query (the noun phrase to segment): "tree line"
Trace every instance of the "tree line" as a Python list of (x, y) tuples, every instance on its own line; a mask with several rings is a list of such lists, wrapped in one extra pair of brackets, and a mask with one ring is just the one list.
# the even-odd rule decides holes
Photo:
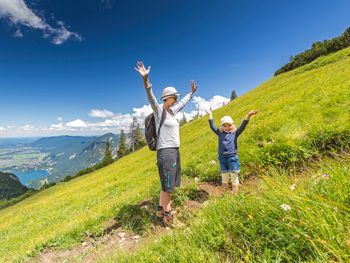
[(329, 40), (325, 40), (322, 42), (316, 42), (312, 44), (311, 48), (299, 54), (290, 57), (289, 62), (283, 66), (275, 72), (275, 76), (302, 66), (311, 62), (317, 58), (321, 56), (329, 54), (340, 50), (346, 48), (350, 46), (350, 27), (348, 27), (343, 34), (337, 37), (333, 38)]

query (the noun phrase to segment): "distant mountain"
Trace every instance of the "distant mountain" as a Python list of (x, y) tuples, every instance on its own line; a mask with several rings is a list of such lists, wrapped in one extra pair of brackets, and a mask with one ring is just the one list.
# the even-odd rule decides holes
[(18, 178), (18, 177), (13, 174), (0, 172), (0, 200), (3, 199), (10, 199), (21, 195), (25, 193), (28, 189), (28, 188), (21, 184), (21, 183)]
[(18, 147), (25, 146), (39, 139), (38, 137), (29, 137), (27, 138), (0, 138), (0, 146), (1, 148), (12, 147)]
[[(102, 160), (105, 152), (106, 142), (110, 141), (113, 156), (116, 156), (117, 147), (119, 140), (119, 135), (108, 133), (101, 136), (88, 137), (78, 136), (62, 136), (42, 138), (30, 144), (31, 148), (47, 153), (47, 154), (39, 168), (48, 170), (49, 174), (48, 179), (49, 182), (56, 182), (61, 180), (68, 175), (73, 176), (79, 171), (88, 167), (94, 165)], [(30, 186), (35, 188), (40, 187), (40, 181), (35, 181), (30, 184)]]

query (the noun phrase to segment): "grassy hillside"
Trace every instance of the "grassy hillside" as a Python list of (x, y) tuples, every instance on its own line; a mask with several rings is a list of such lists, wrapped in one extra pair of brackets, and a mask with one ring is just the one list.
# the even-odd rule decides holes
[[(324, 153), (343, 150), (350, 145), (350, 48), (316, 60), (310, 64), (267, 81), (255, 89), (236, 99), (228, 105), (214, 112), (214, 119), (218, 125), (220, 116), (231, 115), (237, 124), (250, 109), (257, 109), (261, 112), (251, 121), (239, 140), (240, 157), (244, 174), (251, 173), (256, 174), (275, 166), (292, 174), (298, 162), (319, 156)], [(99, 171), (50, 188), (12, 207), (0, 210), (0, 257), (7, 261), (18, 261), (35, 254), (44, 247), (56, 246), (66, 248), (81, 242), (82, 238), (88, 234), (102, 234), (103, 222), (114, 217), (123, 206), (135, 203), (159, 191), (157, 170), (155, 164), (155, 154), (144, 148)], [(198, 257), (208, 257), (215, 261), (219, 261), (220, 250), (230, 250), (234, 258), (240, 253), (251, 253), (247, 257), (261, 253), (260, 259), (271, 257), (278, 259), (278, 255), (272, 253), (272, 248), (265, 249), (263, 244), (270, 240), (279, 239), (278, 232), (284, 232), (283, 227), (271, 236), (258, 234), (244, 235), (236, 251), (236, 240), (226, 242), (226, 236), (221, 235), (223, 230), (231, 232), (229, 238), (235, 237), (235, 227), (240, 224), (247, 225), (247, 214), (240, 223), (238, 219), (226, 225), (218, 224), (217, 232), (211, 232), (208, 237), (202, 232), (195, 232), (188, 237), (201, 240), (196, 243), (190, 240), (186, 243), (188, 251), (168, 245), (165, 254), (172, 253), (177, 249), (185, 253), (180, 257), (185, 259), (199, 252)], [(216, 159), (217, 139), (209, 128), (207, 118), (205, 117), (185, 125), (181, 129), (181, 148), (184, 173), (189, 176), (198, 176), (203, 180), (219, 178), (218, 165), (210, 165), (210, 160)], [(240, 207), (226, 205), (231, 199), (223, 199), (211, 204), (203, 213), (202, 222), (206, 228), (214, 227), (217, 220), (231, 218), (237, 215), (243, 216), (244, 202), (257, 209), (279, 198), (279, 192), (273, 191), (274, 195), (264, 203), (255, 203), (256, 199), (239, 197), (238, 200), (245, 200)], [(264, 213), (271, 214), (277, 222), (284, 219), (279, 209), (279, 203), (275, 203), (275, 207), (262, 212), (259, 222), (266, 223), (262, 220)], [(346, 227), (337, 229), (342, 233), (348, 226), (349, 218), (342, 212), (332, 218)], [(334, 204), (344, 210), (349, 207), (349, 202), (334, 199)], [(220, 204), (225, 208), (217, 218), (211, 218), (208, 213), (220, 208)], [(312, 218), (327, 215), (326, 211), (312, 217), (305, 217), (305, 227), (313, 223)], [(287, 252), (292, 240), (287, 238), (286, 242), (275, 243)], [(321, 223), (326, 230), (333, 227), (330, 218)], [(317, 244), (316, 239), (321, 238), (320, 233), (307, 239), (310, 244)], [(203, 249), (206, 242), (212, 245), (214, 249), (199, 253)], [(150, 258), (154, 258), (153, 248), (136, 257), (150, 254)], [(291, 207), (301, 205), (295, 199), (290, 199)], [(281, 191), (281, 201), (289, 201), (288, 196)], [(251, 231), (259, 231), (263, 225), (253, 225)], [(258, 245), (257, 250), (253, 250), (252, 245), (255, 241)], [(172, 244), (174, 239), (170, 238), (163, 241)], [(302, 213), (308, 213), (305, 207), (300, 206)], [(281, 189), (267, 183), (266, 187)], [(349, 162), (345, 161), (343, 166), (348, 167)], [(328, 252), (323, 256), (330, 259), (332, 255), (328, 257)], [(341, 182), (346, 177), (339, 176)], [(314, 204), (320, 200), (315, 197)], [(192, 228), (196, 230), (197, 221)], [(303, 240), (298, 246), (303, 247)], [(187, 234), (179, 233), (180, 237)], [(291, 220), (290, 228), (294, 226)], [(286, 236), (281, 235), (281, 241)], [(338, 249), (344, 253), (344, 249)]]
[(263, 181), (257, 190), (250, 194), (240, 194), (236, 197), (228, 196), (215, 200), (202, 210), (190, 226), (173, 232), (154, 243), (150, 243), (136, 253), (132, 254), (127, 253), (108, 258), (101, 258), (101, 262), (228, 262), (350, 262), (350, 200), (349, 196), (350, 188), (350, 157), (342, 159), (330, 159), (324, 160), (298, 176), (291, 177), (287, 172), (272, 169), (263, 177)]

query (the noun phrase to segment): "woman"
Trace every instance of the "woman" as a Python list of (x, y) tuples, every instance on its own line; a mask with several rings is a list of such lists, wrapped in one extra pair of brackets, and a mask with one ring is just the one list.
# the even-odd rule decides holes
[(161, 222), (168, 224), (172, 224), (175, 211), (172, 210), (170, 202), (170, 193), (174, 191), (175, 187), (179, 187), (181, 182), (181, 168), (179, 148), (180, 144), (180, 140), (179, 123), (175, 117), (178, 112), (183, 109), (190, 100), (197, 88), (196, 83), (192, 80), (190, 81), (191, 87), (191, 92), (186, 95), (182, 100), (177, 103), (179, 96), (179, 94), (174, 87), (166, 87), (162, 93), (163, 106), (159, 105), (152, 91), (152, 86), (149, 80), (150, 65), (146, 70), (142, 62), (138, 62), (135, 69), (137, 70), (142, 77), (148, 99), (153, 111), (157, 130), (162, 116), (163, 110), (165, 110), (166, 116), (163, 124), (160, 130), (157, 143), (157, 163), (162, 189), (160, 193), (159, 204), (156, 215)]

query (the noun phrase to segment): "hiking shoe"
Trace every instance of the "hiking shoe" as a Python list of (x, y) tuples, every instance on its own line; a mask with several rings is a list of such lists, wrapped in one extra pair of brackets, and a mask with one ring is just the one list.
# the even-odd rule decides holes
[(164, 217), (163, 215), (163, 222), (168, 226), (173, 226), (174, 222), (174, 218), (176, 214), (176, 211), (174, 210), (169, 210), (171, 211), (165, 212), (163, 213)]
[(159, 218), (163, 218), (164, 216), (164, 211), (162, 206), (158, 205), (158, 206), (156, 210), (156, 214), (157, 220)]

